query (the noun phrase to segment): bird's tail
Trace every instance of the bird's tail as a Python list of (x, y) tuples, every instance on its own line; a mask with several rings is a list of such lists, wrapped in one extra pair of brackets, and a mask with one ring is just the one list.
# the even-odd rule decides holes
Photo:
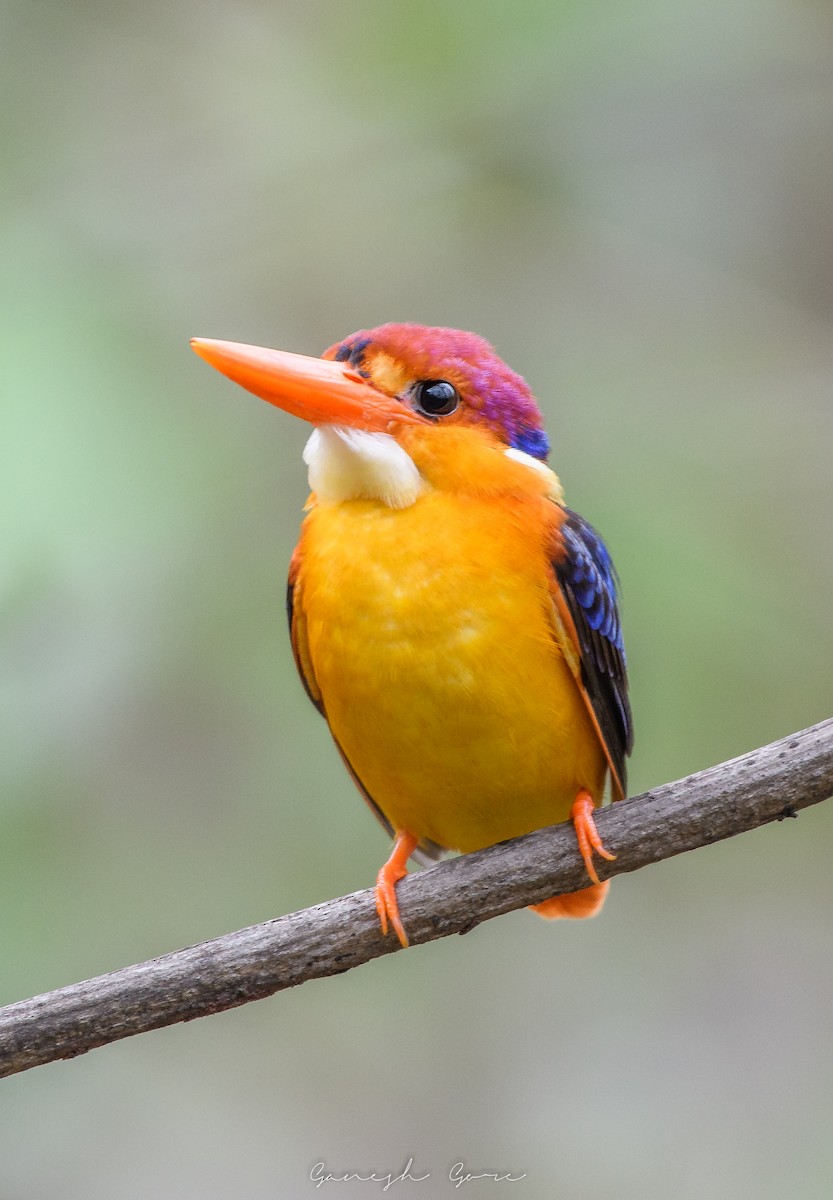
[(609, 881), (604, 881), (575, 892), (558, 895), (540, 903), (529, 907), (540, 916), (547, 919), (568, 918), (581, 919), (595, 916), (602, 909), (609, 886)]

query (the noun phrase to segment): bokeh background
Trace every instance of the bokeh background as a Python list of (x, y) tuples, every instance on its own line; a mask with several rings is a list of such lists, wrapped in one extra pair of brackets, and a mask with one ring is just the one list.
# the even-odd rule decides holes
[[(295, 677), (281, 610), (285, 571), (306, 493), (300, 454), (307, 431), (216, 376), (187, 349), (194, 333), (315, 353), (353, 329), (392, 319), (461, 326), (485, 334), (540, 395), (568, 499), (605, 533), (621, 572), (637, 731), (633, 791), (703, 768), (831, 715), (833, 551), (833, 12), (812, 0), (513, 0), (354, 0), (104, 3), (99, 0), (1, 0), (0, 437), (0, 1000), (9, 1002), (368, 885), (387, 850)], [(551, 926), (523, 913), (221, 1016), (145, 1036), (2, 1082), (0, 1089), (1, 1200), (312, 1196), (309, 1170), (399, 1172), (410, 1157), (426, 1181), (397, 1186), (420, 1200), (453, 1195), (449, 1167), (527, 1174), (518, 1183), (469, 1182), (459, 1194), (531, 1198), (809, 1198), (833, 1194), (833, 1084), (830, 808), (620, 879), (599, 921)], [(345, 1200), (382, 1193), (379, 1184), (335, 1183), (321, 1192)]]

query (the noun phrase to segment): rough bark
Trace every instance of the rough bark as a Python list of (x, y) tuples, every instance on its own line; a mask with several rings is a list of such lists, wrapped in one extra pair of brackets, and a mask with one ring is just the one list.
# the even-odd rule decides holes
[[(63, 1058), (71, 1058), (106, 1043), (257, 1000), (311, 979), (337, 974), (400, 948), (395, 936), (381, 937), (371, 888), (136, 965), (0, 1008), (0, 1077)], [(786, 817), (833, 795), (833, 719), (740, 757), (608, 807), (597, 815), (597, 825), (607, 847), (617, 855), (615, 862), (598, 864), (601, 878), (624, 873)], [(409, 877), (397, 886), (401, 915), (413, 945), (469, 930), (487, 919), (587, 884), (571, 826), (559, 825), (449, 861)]]

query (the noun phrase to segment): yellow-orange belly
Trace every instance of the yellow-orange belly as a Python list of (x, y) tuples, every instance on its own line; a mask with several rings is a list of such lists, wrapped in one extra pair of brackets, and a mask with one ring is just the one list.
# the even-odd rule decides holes
[(392, 510), (371, 499), (312, 509), (302, 531), (300, 585), (310, 660), (333, 735), (370, 796), (397, 830), (405, 830), (450, 849), (468, 851), (566, 819), (578, 789), (587, 787), (598, 801), (604, 788), (605, 758), (577, 687), (557, 645), (550, 623), (544, 533), (523, 534), (526, 515), (517, 504), (432, 492), (405, 510)]

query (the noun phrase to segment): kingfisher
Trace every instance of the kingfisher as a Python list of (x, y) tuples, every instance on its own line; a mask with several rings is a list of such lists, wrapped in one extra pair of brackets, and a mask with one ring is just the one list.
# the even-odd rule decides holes
[(308, 697), (325, 718), (346, 767), (370, 808), (393, 839), (391, 854), (376, 876), (375, 901), (383, 937), (391, 926), (403, 947), (409, 944), (395, 892), (410, 859), (427, 863), (450, 851), (468, 852), (557, 823), (572, 821), (589, 880), (585, 887), (532, 906), (541, 916), (583, 918), (599, 912), (610, 882), (600, 881), (594, 858), (613, 859), (599, 837), (593, 814), (607, 790), (614, 801), (626, 795), (626, 758), (632, 749), (632, 722), (615, 571), (606, 545), (588, 522), (565, 505), (561, 481), (548, 465), (549, 443), (536, 400), (524, 379), (505, 365), (488, 342), (474, 333), (407, 323), (392, 323), (354, 333), (316, 358), (227, 341), (192, 339), (195, 353), (243, 388), (314, 426), (304, 451), (312, 492), (289, 569), (287, 607), (293, 656)]

